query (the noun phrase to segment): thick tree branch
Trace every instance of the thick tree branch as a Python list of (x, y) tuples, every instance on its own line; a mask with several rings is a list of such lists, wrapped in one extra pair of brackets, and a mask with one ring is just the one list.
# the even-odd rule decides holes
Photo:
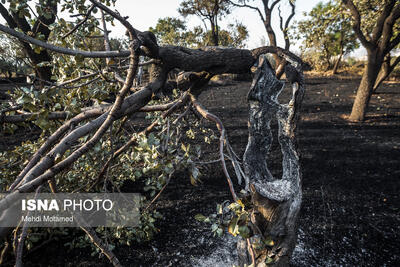
[(387, 19), (390, 15), (396, 2), (396, 0), (391, 0), (385, 4), (381, 13), (378, 18), (375, 26), (372, 32), (371, 41), (375, 43), (377, 43), (380, 38), (381, 38), (385, 23)]
[(0, 24), (0, 30), (17, 38), (21, 41), (30, 43), (44, 48), (48, 50), (63, 54), (75, 56), (81, 56), (89, 58), (96, 58), (117, 57), (126, 57), (130, 54), (128, 50), (122, 51), (113, 51), (107, 52), (103, 51), (87, 52), (89, 51), (76, 50), (55, 46), (31, 37)]
[(388, 48), (390, 48), (392, 43), (398, 41), (396, 40), (391, 41), (393, 36), (393, 29), (396, 22), (400, 17), (400, 4), (397, 4), (391, 11), (390, 15), (389, 15), (385, 21), (382, 32), (382, 37), (379, 42), (379, 46), (381, 51), (385, 54), (385, 53), (389, 53)]
[(0, 13), (7, 23), (9, 27), (13, 29), (17, 27), (17, 25), (16, 23), (6, 8), (0, 2)]
[(361, 41), (362, 45), (368, 49), (372, 49), (375, 45), (369, 41), (363, 33), (361, 29), (361, 17), (359, 12), (357, 8), (354, 4), (352, 0), (342, 0), (345, 6), (349, 9), (351, 14), (353, 18), (353, 28), (360, 41)]

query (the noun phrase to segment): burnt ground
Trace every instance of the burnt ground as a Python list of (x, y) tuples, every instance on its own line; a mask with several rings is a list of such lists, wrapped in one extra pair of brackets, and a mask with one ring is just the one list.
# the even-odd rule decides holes
[[(299, 240), (294, 255), (293, 266), (400, 266), (400, 249), (398, 243), (400, 236), (399, 190), (400, 168), (400, 82), (385, 83), (372, 98), (367, 119), (362, 123), (350, 123), (344, 119), (350, 111), (359, 79), (353, 77), (337, 76), (333, 77), (308, 77), (298, 136), (298, 140), (303, 172), (303, 202), (300, 218)], [(235, 260), (234, 249), (234, 239), (230, 237), (214, 238), (209, 225), (195, 221), (194, 215), (198, 213), (207, 214), (214, 213), (216, 204), (230, 199), (228, 188), (219, 164), (214, 164), (203, 170), (203, 183), (195, 187), (191, 185), (189, 179), (185, 174), (177, 175), (168, 186), (155, 206), (165, 217), (156, 224), (160, 230), (153, 241), (128, 247), (117, 247), (114, 251), (125, 266), (232, 266)], [(233, 82), (224, 86), (214, 86), (202, 95), (201, 101), (210, 111), (219, 116), (225, 124), (230, 141), (239, 155), (243, 154), (247, 139), (247, 109), (246, 98), (249, 82)], [(108, 266), (107, 260), (90, 257), (87, 251), (60, 251), (62, 244), (53, 242), (27, 258), (28, 266), (54, 266), (58, 265), (81, 266)], [(281, 157), (279, 147), (275, 139), (269, 164), (273, 174), (280, 175)], [(204, 148), (204, 158), (216, 158), (217, 147), (212, 145)], [(54, 252), (54, 257), (43, 257)], [(281, 99), (287, 99), (288, 91)]]

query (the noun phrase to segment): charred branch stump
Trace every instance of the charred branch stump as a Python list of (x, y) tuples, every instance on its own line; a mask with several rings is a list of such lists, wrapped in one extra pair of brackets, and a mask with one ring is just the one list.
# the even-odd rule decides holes
[[(301, 204), (302, 193), (301, 188), (301, 173), (298, 154), (296, 150), (296, 125), (298, 120), (300, 107), (304, 93), (304, 80), (300, 68), (296, 68), (289, 64), (285, 68), (286, 76), (292, 86), (293, 94), (289, 104), (282, 104), (278, 103), (278, 97), (284, 87), (284, 82), (279, 81), (265, 56), (260, 56), (258, 64), (248, 96), (249, 108), (249, 138), (244, 157), (244, 167), (247, 178), (246, 183), (246, 189), (249, 193), (251, 200), (252, 208), (250, 220), (253, 236), (246, 240), (242, 238), (238, 243), (239, 266), (255, 264), (255, 266), (288, 266), (296, 242), (297, 220)], [(278, 137), (283, 157), (282, 167), (283, 171), (280, 179), (274, 177), (269, 170), (267, 161), (272, 141), (271, 121), (276, 118), (278, 122)]]

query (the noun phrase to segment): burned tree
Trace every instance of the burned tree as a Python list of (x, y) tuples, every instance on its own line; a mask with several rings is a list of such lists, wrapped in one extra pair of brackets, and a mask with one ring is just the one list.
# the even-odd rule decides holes
[[(292, 98), (288, 104), (280, 105), (277, 99), (283, 88), (284, 84), (276, 78), (275, 74), (266, 58), (260, 57), (258, 64), (258, 69), (255, 74), (248, 96), (249, 108), (249, 139), (244, 156), (245, 173), (248, 178), (245, 189), (250, 190), (251, 201), (253, 208), (251, 215), (251, 225), (255, 234), (250, 240), (250, 244), (257, 244), (254, 249), (254, 255), (248, 252), (246, 240), (240, 241), (238, 245), (240, 264), (251, 264), (255, 260), (255, 266), (264, 266), (272, 264), (276, 266), (288, 266), (291, 254), (295, 246), (297, 226), (297, 219), (301, 203), (301, 173), (298, 155), (296, 149), (296, 126), (299, 114), (298, 114), (304, 93), (304, 80), (300, 71), (290, 65), (286, 66), (286, 75), (292, 85), (293, 91)], [(278, 137), (283, 156), (282, 166), (283, 172), (281, 179), (273, 177), (268, 168), (268, 157), (272, 141), (272, 132), (270, 124), (273, 119), (277, 119), (279, 126)]]
[[(260, 266), (273, 263), (279, 266), (287, 265), (295, 243), (296, 221), (301, 201), (300, 170), (295, 145), (295, 132), (299, 109), (304, 91), (304, 85), (301, 70), (301, 59), (288, 51), (277, 47), (262, 47), (251, 50), (230, 48), (226, 49), (216, 48), (191, 49), (174, 46), (159, 47), (155, 38), (151, 33), (138, 31), (123, 17), (97, 1), (90, 0), (94, 6), (120, 22), (127, 28), (129, 35), (129, 51), (96, 51), (92, 52), (65, 48), (39, 40), (0, 24), (0, 30), (24, 42), (57, 53), (74, 56), (78, 59), (85, 58), (97, 59), (102, 58), (107, 60), (104, 69), (92, 72), (59, 84), (51, 84), (44, 89), (50, 90), (77, 83), (77, 87), (86, 86), (100, 79), (110, 85), (118, 85), (119, 89), (113, 102), (94, 106), (88, 106), (73, 114), (63, 111), (52, 111), (44, 113), (47, 120), (65, 120), (55, 130), (47, 129), (49, 133), (21, 171), (7, 188), (8, 195), (0, 201), (0, 211), (3, 217), (7, 217), (7, 209), (21, 193), (32, 192), (44, 187), (48, 183), (51, 191), (56, 192), (64, 177), (60, 174), (70, 172), (73, 165), (95, 148), (112, 130), (114, 124), (137, 112), (147, 112), (162, 111), (161, 119), (155, 121), (138, 134), (133, 134), (115, 147), (106, 162), (101, 164), (101, 170), (95, 180), (88, 179), (87, 184), (70, 189), (76, 191), (92, 190), (97, 183), (106, 183), (107, 172), (110, 168), (111, 162), (121, 160), (120, 156), (130, 148), (140, 145), (139, 139), (155, 130), (157, 124), (182, 108), (188, 111), (193, 110), (205, 118), (215, 123), (220, 133), (218, 154), (235, 203), (245, 199), (250, 199), (252, 215), (248, 222), (252, 232), (245, 241), (239, 241), (241, 264), (255, 263)], [(243, 161), (245, 168), (241, 169), (240, 159), (234, 153), (230, 147), (222, 121), (203, 107), (197, 98), (206, 87), (209, 80), (215, 75), (226, 73), (249, 73), (256, 62), (258, 70), (254, 73), (254, 80), (248, 96), (250, 106), (249, 141)], [(177, 84), (182, 91), (179, 99), (169, 103), (148, 105), (152, 98), (166, 86), (169, 72), (175, 69), (190, 72), (187, 85)], [(283, 179), (276, 179), (271, 176), (266, 164), (271, 139), (270, 122), (275, 117), (279, 124), (279, 139), (283, 155)], [(283, 85), (262, 54), (276, 53), (288, 62), (284, 68), (287, 78), (293, 87), (293, 96), (288, 105), (282, 105), (276, 101)], [(2, 123), (35, 121), (42, 113), (22, 112), (21, 106), (14, 106), (2, 112), (0, 119)], [(137, 88), (133, 87), (133, 81), (139, 65), (153, 65), (153, 73), (150, 81), (147, 85)], [(226, 158), (224, 151), (228, 153), (238, 179), (244, 178), (246, 194), (237, 196), (225, 163)], [(117, 267), (120, 263), (86, 224), (81, 221), (80, 226), (100, 250)], [(22, 244), (26, 236), (26, 227), (14, 231), (15, 242)], [(111, 58), (128, 59), (129, 64), (112, 66)], [(255, 248), (257, 243), (269, 238), (273, 240), (274, 245)], [(13, 229), (0, 228), (0, 237), (7, 238)], [(147, 56), (151, 61), (139, 64), (138, 56)], [(167, 170), (168, 177), (164, 182), (164, 189), (172, 173)], [(21, 262), (21, 252), (16, 252), (17, 262)], [(104, 38), (107, 45), (106, 29)], [(165, 129), (168, 135), (169, 127)], [(15, 114), (8, 114), (20, 110)], [(156, 200), (156, 196), (149, 205)], [(78, 83), (84, 81), (83, 85)]]

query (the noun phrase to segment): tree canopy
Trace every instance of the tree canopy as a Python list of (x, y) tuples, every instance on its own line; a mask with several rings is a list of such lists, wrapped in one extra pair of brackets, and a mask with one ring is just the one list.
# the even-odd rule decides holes
[[(351, 19), (347, 16), (345, 16), (343, 7), (332, 2), (328, 2), (326, 3), (318, 3), (307, 15), (306, 19), (298, 22), (294, 28), (293, 26), (293, 32), (297, 35), (296, 38), (303, 40), (303, 53), (308, 50), (309, 54), (314, 54), (318, 57), (311, 61), (312, 64), (322, 66), (328, 69), (334, 68), (334, 73), (335, 73), (342, 57), (358, 48), (358, 41), (356, 36), (352, 29)], [(336, 62), (334, 65), (332, 62), (336, 57)]]
[(205, 30), (211, 32), (211, 39), (212, 43), (207, 44), (210, 45), (219, 46), (219, 30), (218, 21), (224, 16), (230, 13), (230, 8), (229, 1), (225, 0), (186, 0), (181, 3), (178, 12), (184, 16), (193, 15), (199, 16), (202, 20), (208, 22), (210, 28)]
[[(148, 29), (154, 33), (161, 44), (168, 45), (177, 45), (195, 48), (209, 45), (213, 43), (212, 38), (213, 40), (212, 32), (203, 30), (201, 27), (197, 26), (190, 30), (187, 27), (185, 22), (178, 18), (167, 17), (158, 20), (156, 27)], [(227, 29), (219, 29), (219, 45), (225, 47), (234, 47), (241, 48), (245, 47), (245, 42), (248, 37), (248, 32), (246, 27), (240, 23), (229, 24)]]

